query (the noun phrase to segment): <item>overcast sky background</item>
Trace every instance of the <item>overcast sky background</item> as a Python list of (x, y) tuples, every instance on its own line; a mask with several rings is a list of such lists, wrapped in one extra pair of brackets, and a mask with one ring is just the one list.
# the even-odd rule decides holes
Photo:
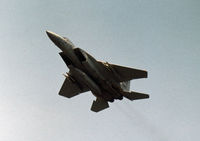
[[(190, 141), (199, 140), (200, 122), (200, 94), (199, 90), (200, 74), (200, 4), (199, 0), (124, 0), (111, 0), (107, 1), (81, 0), (34, 0), (30, 1), (24, 0), (0, 0), (0, 65), (0, 140), (5, 141), (78, 141), (82, 140), (89, 141), (107, 141), (111, 140), (116, 141), (128, 140), (143, 141)], [(110, 104), (110, 108), (98, 113), (94, 113), (90, 111), (91, 104), (95, 98), (89, 91), (71, 99), (63, 98), (57, 94), (64, 80), (62, 73), (69, 71), (58, 54), (60, 50), (49, 40), (45, 32), (46, 30), (50, 30), (68, 38), (77, 46), (87, 51), (97, 59), (108, 62), (146, 70), (148, 71), (149, 75), (148, 79), (134, 80), (131, 84), (131, 89), (136, 91), (150, 94), (150, 99), (131, 102), (125, 99)]]

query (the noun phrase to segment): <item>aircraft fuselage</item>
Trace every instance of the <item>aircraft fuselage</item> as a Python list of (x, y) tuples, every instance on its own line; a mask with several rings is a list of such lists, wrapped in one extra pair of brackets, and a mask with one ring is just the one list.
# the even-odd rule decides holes
[(148, 94), (139, 93), (137, 92), (129, 91), (130, 87), (130, 80), (134, 79), (143, 78), (147, 78), (147, 71), (111, 64), (99, 61), (83, 50), (79, 48), (76, 48), (70, 40), (64, 37), (62, 37), (52, 32), (47, 31), (47, 35), (62, 52), (59, 53), (62, 58), (69, 69), (69, 72), (65, 74), (66, 78), (60, 90), (59, 94), (65, 97), (70, 98), (79, 94), (87, 91), (91, 91), (96, 97), (96, 101), (93, 102), (91, 109), (92, 111), (96, 112), (100, 111), (109, 107), (108, 102), (112, 102), (116, 99), (122, 100), (124, 96), (125, 97), (130, 100), (142, 99), (149, 98)]
[(47, 33), (50, 39), (54, 42), (56, 46), (62, 50), (62, 54), (61, 56), (70, 70), (70, 76), (77, 80), (77, 82), (81, 82), (85, 83), (96, 97), (100, 97), (104, 98), (109, 101), (112, 102), (116, 99), (123, 99), (123, 95), (119, 92), (122, 91), (122, 90), (119, 83), (117, 83), (113, 80), (116, 78), (111, 78), (111, 76), (108, 80), (107, 76), (109, 76), (109, 70), (107, 69), (93, 57), (83, 50), (79, 48), (75, 48), (73, 44), (70, 43), (67, 39), (60, 36), (54, 33), (50, 32)]

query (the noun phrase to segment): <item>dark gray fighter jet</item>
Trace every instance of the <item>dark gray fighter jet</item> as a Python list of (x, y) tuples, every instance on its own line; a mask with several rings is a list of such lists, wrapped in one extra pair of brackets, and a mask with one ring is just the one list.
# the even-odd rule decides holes
[(46, 31), (47, 35), (56, 46), (61, 49), (60, 55), (69, 69), (69, 72), (65, 74), (66, 78), (60, 90), (59, 95), (69, 98), (73, 97), (87, 91), (91, 91), (96, 98), (91, 107), (91, 111), (98, 112), (109, 107), (108, 102), (112, 102), (116, 99), (122, 100), (124, 97), (132, 101), (133, 100), (149, 98), (149, 95), (131, 91), (129, 91), (130, 87), (130, 80), (135, 79), (143, 78), (147, 78), (147, 71), (130, 68), (116, 65), (105, 62), (98, 61), (89, 54), (80, 48), (76, 48), (70, 40), (65, 37), (62, 37), (59, 35), (49, 31)]

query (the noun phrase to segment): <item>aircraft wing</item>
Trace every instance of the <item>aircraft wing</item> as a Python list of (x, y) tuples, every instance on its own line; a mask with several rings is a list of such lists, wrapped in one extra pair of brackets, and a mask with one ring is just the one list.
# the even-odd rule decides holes
[(71, 77), (67, 76), (59, 92), (59, 95), (69, 98), (73, 97), (79, 94), (85, 92), (90, 90), (83, 84), (80, 84), (75, 81), (69, 78)]
[(104, 63), (105, 66), (111, 71), (115, 78), (118, 78), (116, 79), (120, 82), (129, 81), (133, 79), (146, 78), (147, 78), (147, 71), (143, 70), (136, 69), (122, 66), (117, 65), (113, 64)]

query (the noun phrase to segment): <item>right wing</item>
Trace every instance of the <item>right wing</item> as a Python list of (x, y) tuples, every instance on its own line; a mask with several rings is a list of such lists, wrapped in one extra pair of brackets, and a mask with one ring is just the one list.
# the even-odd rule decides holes
[(66, 78), (59, 92), (59, 95), (69, 98), (73, 97), (79, 94), (84, 92), (89, 91), (88, 86), (87, 88), (84, 84), (80, 84), (73, 80), (68, 76), (66, 76)]
[(147, 78), (147, 71), (143, 70), (136, 69), (122, 66), (111, 64), (110, 65), (114, 70), (120, 77), (120, 82), (124, 81), (128, 81), (133, 79), (146, 78)]
[(147, 78), (147, 71), (143, 70), (136, 69), (123, 66), (112, 64), (101, 62), (99, 60), (99, 63), (103, 64), (105, 68), (106, 67), (109, 71), (111, 71), (114, 76), (117, 80), (118, 81), (120, 82), (129, 81), (133, 79), (146, 78)]

